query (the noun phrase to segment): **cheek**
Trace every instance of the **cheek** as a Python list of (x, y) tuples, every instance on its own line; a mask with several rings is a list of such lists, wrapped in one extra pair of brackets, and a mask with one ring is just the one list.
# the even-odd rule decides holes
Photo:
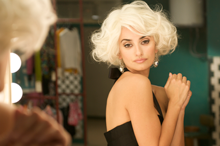
[(155, 50), (156, 52), (155, 45), (151, 45), (146, 49), (146, 53), (150, 56), (149, 57), (151, 56), (155, 56), (155, 52), (156, 54)]
[(121, 60), (122, 58), (125, 63), (127, 59), (128, 60), (132, 58), (132, 52), (127, 50), (125, 51), (120, 51)]

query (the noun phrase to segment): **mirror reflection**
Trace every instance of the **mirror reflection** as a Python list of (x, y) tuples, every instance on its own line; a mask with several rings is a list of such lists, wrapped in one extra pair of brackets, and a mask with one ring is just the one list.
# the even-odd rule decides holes
[[(219, 48), (219, 27), (218, 17), (220, 12), (217, 7), (219, 2), (200, 0), (189, 1), (183, 0), (147, 0), (141, 1), (122, 0), (50, 0), (57, 15), (57, 21), (49, 26), (45, 36), (45, 40), (35, 53), (30, 52), (21, 65), (20, 69), (12, 74), (12, 82), (17, 84), (22, 88), (23, 96), (15, 105), (29, 110), (37, 107), (60, 125), (71, 138), (70, 143), (75, 146), (102, 146), (107, 144), (111, 146), (123, 145), (162, 145), (209, 146), (220, 145), (220, 140), (218, 132), (219, 124), (219, 107), (218, 103), (219, 97)], [(21, 57), (23, 50), (13, 50), (14, 53)], [(12, 87), (12, 93), (18, 94)], [(133, 141), (126, 137), (133, 137)], [(114, 133), (121, 133), (119, 136)]]

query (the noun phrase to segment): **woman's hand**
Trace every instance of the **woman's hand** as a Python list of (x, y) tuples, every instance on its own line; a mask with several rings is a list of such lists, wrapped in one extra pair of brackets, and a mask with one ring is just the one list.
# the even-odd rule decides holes
[(186, 99), (183, 104), (181, 108), (181, 110), (185, 110), (186, 106), (187, 106), (192, 95), (192, 91), (189, 91)]
[(177, 74), (172, 74), (170, 73), (166, 84), (164, 88), (165, 88), (165, 91), (169, 99), (169, 104), (172, 104), (181, 108), (181, 109), (185, 108), (188, 103), (191, 96), (190, 85), (190, 81), (184, 76), (183, 78), (181, 73)]
[(11, 145), (16, 146), (16, 145), (23, 146), (33, 146), (31, 145), (38, 146), (70, 146), (71, 142), (71, 138), (69, 134), (66, 132), (62, 126), (58, 124), (55, 120), (44, 113), (44, 112), (37, 108), (35, 108), (31, 111), (28, 111), (24, 110), (16, 109), (14, 113), (14, 125), (10, 133), (4, 140), (0, 141), (0, 145), (9, 146)]

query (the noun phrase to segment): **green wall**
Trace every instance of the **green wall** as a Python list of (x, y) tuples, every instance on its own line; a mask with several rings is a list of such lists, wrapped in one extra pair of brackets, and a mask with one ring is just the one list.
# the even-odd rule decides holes
[[(208, 64), (206, 59), (200, 59), (191, 55), (189, 50), (190, 40), (190, 34), (189, 29), (185, 28), (183, 29), (178, 29), (178, 34), (182, 35), (180, 40), (179, 38), (179, 43), (174, 53), (162, 57), (157, 68), (152, 68), (149, 77), (152, 83), (153, 84), (161, 86), (164, 86), (167, 80), (169, 72), (177, 74), (177, 73), (181, 73), (188, 78), (187, 79), (191, 81), (191, 86), (192, 96), (188, 105), (186, 109), (185, 116), (185, 125), (190, 125), (199, 126), (204, 131), (206, 131), (204, 127), (200, 125), (199, 120), (199, 116), (202, 114), (209, 114), (208, 79)], [(206, 48), (206, 32), (201, 30), (202, 32), (200, 39), (199, 39), (197, 48), (202, 49), (198, 52), (203, 52)]]
[[(204, 133), (207, 129), (200, 124), (199, 119), (200, 114), (210, 114), (209, 108), (210, 108), (209, 104), (208, 89), (208, 64), (207, 57), (199, 58), (193, 56), (190, 52), (190, 46), (192, 47), (195, 42), (195, 36), (196, 32), (195, 28), (178, 28), (178, 33), (180, 36), (178, 47), (176, 48), (175, 52), (169, 55), (164, 56), (160, 58), (159, 67), (151, 69), (149, 78), (150, 78), (152, 84), (162, 86), (164, 86), (167, 80), (169, 72), (174, 73), (181, 73), (188, 78), (191, 82), (191, 90), (193, 94), (189, 103), (186, 109), (185, 116), (185, 120), (184, 124), (190, 126), (199, 126)], [(199, 36), (198, 41), (196, 44), (196, 50), (200, 53), (207, 53), (207, 37), (206, 28), (198, 28)], [(145, 0), (151, 7), (158, 3), (162, 4), (165, 11), (169, 13), (169, 0)], [(126, 2), (131, 2), (131, 0)]]
[(208, 49), (208, 56), (211, 57), (216, 56), (220, 56), (220, 11), (219, 7), (220, 5), (220, 1), (218, 0), (207, 0), (207, 23), (208, 41), (207, 45)]

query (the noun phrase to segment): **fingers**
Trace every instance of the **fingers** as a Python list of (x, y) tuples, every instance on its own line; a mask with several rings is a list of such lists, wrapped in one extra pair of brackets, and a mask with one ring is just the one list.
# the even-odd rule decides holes
[(193, 96), (192, 95), (192, 91), (189, 91), (188, 96), (189, 97)]
[(172, 73), (169, 73), (169, 76), (165, 86), (163, 87), (167, 88), (169, 85), (172, 77)]
[(182, 110), (185, 110), (186, 106), (187, 106), (192, 95), (192, 93), (193, 92), (189, 91), (187, 97), (184, 102), (182, 106)]
[(172, 79), (177, 79), (177, 75), (176, 74), (172, 74)]
[[(57, 145), (56, 144), (60, 145), (65, 146), (71, 142), (71, 138), (69, 137), (68, 136), (67, 132), (63, 129), (61, 125), (60, 125), (52, 118), (47, 115), (39, 109), (34, 107), (33, 111), (29, 112), (28, 114), (21, 111), (20, 109), (15, 112), (15, 116), (14, 117), (16, 121), (16, 122), (8, 140), (7, 140), (7, 144), (9, 144), (8, 142), (9, 142), (13, 145), (17, 144), (24, 145), (30, 145), (33, 143), (39, 144), (41, 139), (44, 138), (44, 142), (49, 144), (50, 145), (54, 142), (53, 146)], [(4, 143), (0, 141), (0, 144)], [(43, 143), (42, 142), (42, 146), (45, 144)]]
[[(12, 141), (17, 141), (15, 140), (19, 139), (20, 135), (22, 135), (24, 132), (25, 131), (33, 126), (34, 122), (37, 119), (33, 117), (34, 118), (29, 118), (30, 115), (27, 114), (19, 110), (16, 110), (15, 113), (15, 119), (16, 123), (13, 128), (13, 131), (17, 131), (13, 133), (11, 133), (11, 137), (10, 137)], [(20, 126), (21, 125), (23, 126)]]
[[(71, 137), (69, 133), (65, 131), (63, 127), (58, 124), (57, 125), (53, 125), (54, 127), (55, 128), (45, 131), (45, 133), (41, 134), (38, 140), (39, 143), (42, 144), (48, 144), (46, 143), (51, 144), (53, 143), (58, 144), (64, 146), (70, 146), (72, 139), (71, 141)], [(54, 146), (54, 144), (52, 145)]]
[(182, 82), (186, 84), (187, 82), (187, 78), (185, 76), (182, 78)]
[(187, 87), (188, 85), (190, 89), (191, 83), (188, 79), (186, 85), (187, 83)]
[(177, 75), (177, 80), (181, 80), (182, 82), (182, 75), (183, 74), (179, 73)]

